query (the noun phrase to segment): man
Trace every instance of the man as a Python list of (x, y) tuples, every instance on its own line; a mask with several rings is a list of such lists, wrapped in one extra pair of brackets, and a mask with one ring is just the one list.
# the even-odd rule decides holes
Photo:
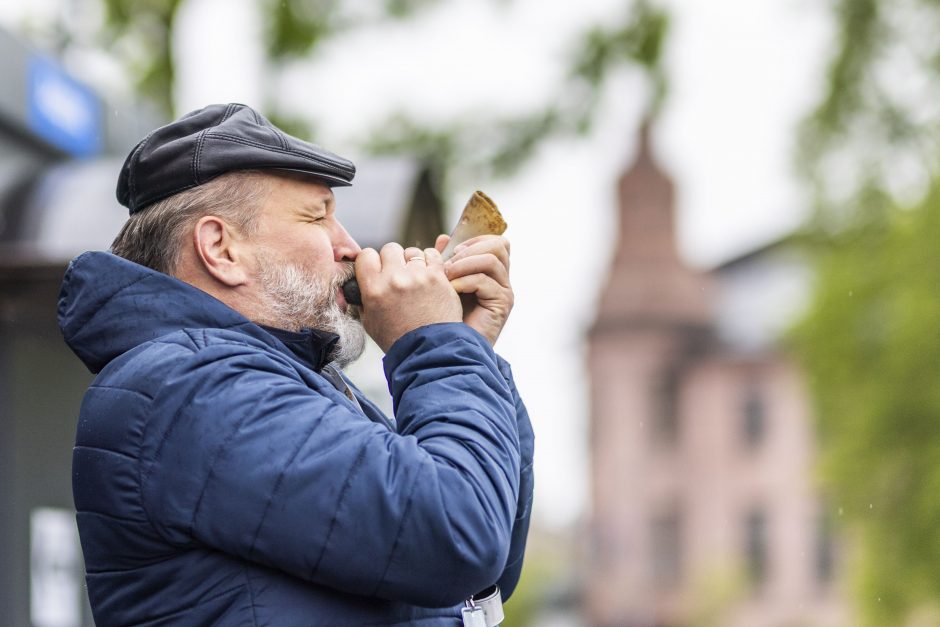
[[(129, 155), (119, 176), (118, 198), (132, 213), (111, 251), (86, 253), (72, 262), (63, 283), (58, 312), (66, 342), (97, 376), (83, 400), (73, 461), (73, 487), (92, 607), (98, 625), (242, 625), (479, 624), (480, 609), (466, 609), (498, 587), (506, 598), (519, 578), (531, 505), (533, 433), (507, 364), (492, 349), (512, 306), (508, 242), (499, 236), (471, 239), (445, 264), (437, 249), (402, 248), (396, 244), (362, 251), (340, 224), (331, 186), (350, 184), (355, 171), (351, 162), (283, 133), (245, 105), (212, 105), (150, 133)], [(339, 369), (361, 353), (365, 330), (385, 352), (384, 366), (396, 412), (391, 420), (344, 379)], [(355, 273), (362, 291), (362, 309), (346, 304), (339, 286)]]

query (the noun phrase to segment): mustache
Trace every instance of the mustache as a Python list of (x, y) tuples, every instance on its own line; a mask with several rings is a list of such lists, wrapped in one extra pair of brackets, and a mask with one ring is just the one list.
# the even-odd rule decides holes
[(331, 282), (331, 288), (339, 288), (350, 279), (355, 277), (355, 267), (354, 262), (349, 261), (342, 262), (342, 270)]
[[(345, 297), (344, 286), (355, 279), (355, 266), (353, 261), (342, 262), (342, 272), (332, 281), (329, 293), (330, 302), (332, 306), (338, 307), (337, 294), (342, 289)], [(359, 305), (354, 302), (347, 301), (347, 307), (345, 315), (356, 321), (360, 321), (360, 314)]]

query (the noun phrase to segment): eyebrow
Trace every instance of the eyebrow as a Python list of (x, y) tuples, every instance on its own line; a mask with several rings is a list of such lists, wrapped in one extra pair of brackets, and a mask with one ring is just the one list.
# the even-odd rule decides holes
[(320, 217), (328, 214), (328, 209), (321, 205), (302, 205), (296, 208), (296, 213), (303, 217)]
[(306, 203), (298, 207), (298, 212), (304, 214), (316, 217), (329, 214), (332, 208), (335, 212), (335, 198), (331, 193), (328, 197), (324, 198), (322, 202), (310, 203)]

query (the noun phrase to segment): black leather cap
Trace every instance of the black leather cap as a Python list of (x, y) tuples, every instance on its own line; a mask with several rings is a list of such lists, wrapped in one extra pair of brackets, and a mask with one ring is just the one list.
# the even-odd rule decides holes
[(133, 214), (153, 203), (185, 190), (199, 185), (227, 172), (238, 170), (271, 168), (307, 173), (330, 186), (350, 185), (356, 171), (353, 163), (315, 145), (287, 135), (250, 107), (240, 104), (214, 104), (188, 114), (175, 121), (152, 132), (135, 147), (125, 161), (118, 179), (117, 198)]

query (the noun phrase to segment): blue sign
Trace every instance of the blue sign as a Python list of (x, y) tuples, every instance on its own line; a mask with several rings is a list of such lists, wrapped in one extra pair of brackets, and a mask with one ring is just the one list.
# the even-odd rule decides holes
[(29, 60), (27, 84), (27, 118), (30, 129), (51, 144), (74, 156), (89, 156), (100, 151), (102, 143), (102, 124), (101, 105), (95, 93), (88, 87), (74, 79), (52, 61), (39, 56), (34, 56)]

